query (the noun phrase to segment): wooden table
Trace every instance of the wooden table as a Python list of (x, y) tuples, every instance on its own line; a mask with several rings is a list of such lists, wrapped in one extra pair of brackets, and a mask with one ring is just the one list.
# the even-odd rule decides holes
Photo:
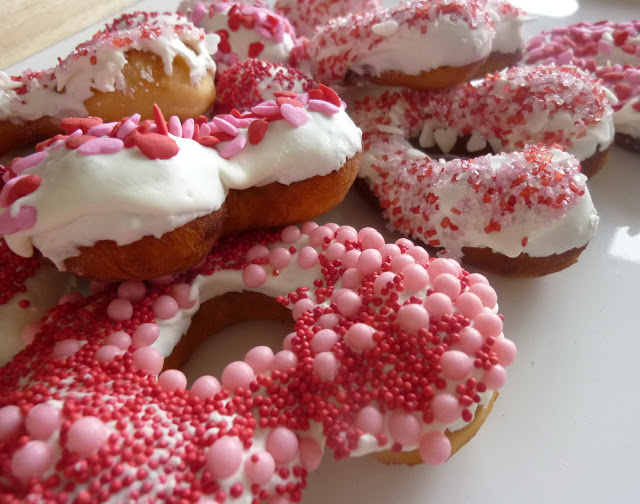
[(139, 0), (44, 0), (2, 0), (3, 14), (0, 19), (0, 70), (5, 68), (79, 31), (84, 28), (116, 14), (131, 5), (135, 4)]

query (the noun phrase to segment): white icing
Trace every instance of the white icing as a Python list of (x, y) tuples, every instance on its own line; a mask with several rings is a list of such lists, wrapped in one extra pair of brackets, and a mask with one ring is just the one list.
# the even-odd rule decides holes
[[(9, 362), (14, 355), (25, 347), (21, 337), (23, 329), (28, 323), (41, 319), (69, 289), (72, 281), (71, 275), (59, 272), (54, 267), (42, 265), (30, 278), (25, 280), (26, 292), (22, 293), (17, 293), (6, 303), (0, 305), (0, 335), (2, 335), (2, 343), (0, 347), (0, 366)], [(26, 308), (21, 308), (19, 302), (26, 299), (31, 304)]]
[(616, 132), (626, 134), (636, 138), (640, 138), (640, 113), (633, 108), (634, 103), (638, 102), (639, 98), (637, 97), (634, 99), (630, 100), (620, 109), (614, 113), (614, 119), (613, 117)]
[(8, 244), (18, 255), (31, 256), (33, 244), (62, 270), (66, 258), (78, 254), (78, 246), (89, 246), (101, 239), (111, 239), (122, 245), (131, 243), (147, 235), (158, 237), (201, 216), (209, 214), (222, 207), (229, 189), (242, 189), (278, 182), (286, 185), (318, 175), (325, 175), (338, 169), (361, 149), (361, 133), (342, 109), (333, 116), (309, 111), (309, 121), (297, 129), (284, 120), (271, 122), (267, 133), (258, 145), (247, 144), (243, 150), (228, 160), (221, 158), (217, 151), (189, 139), (175, 138), (180, 148), (177, 155), (167, 160), (149, 160), (136, 148), (124, 149), (114, 154), (86, 156), (62, 147), (52, 151), (42, 163), (23, 172), (42, 174), (42, 185), (34, 192), (16, 201), (7, 211), (16, 216), (22, 206), (29, 205), (37, 208), (38, 216), (35, 226), (5, 237)]

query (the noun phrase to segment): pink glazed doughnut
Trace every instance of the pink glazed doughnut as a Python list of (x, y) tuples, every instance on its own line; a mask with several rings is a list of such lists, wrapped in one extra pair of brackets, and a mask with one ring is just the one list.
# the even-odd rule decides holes
[[(387, 450), (392, 456), (412, 453), (427, 464), (441, 464), (476, 431), (506, 379), (505, 367), (515, 360), (515, 345), (504, 337), (495, 292), (482, 275), (466, 273), (455, 261), (434, 258), (404, 238), (390, 244), (374, 229), (307, 223), (302, 226), (237, 235), (221, 241), (195, 270), (153, 283), (92, 284), (93, 294), (56, 307), (34, 336), (33, 342), (4, 368), (0, 378), (0, 491), (6, 504), (38, 501), (89, 503), (230, 502), (283, 504), (300, 501), (308, 473), (317, 468), (327, 448), (339, 459)], [(227, 364), (220, 377), (201, 376), (188, 388), (186, 376), (175, 368), (202, 336), (239, 317), (292, 317), (295, 322), (280, 351), (256, 346), (242, 360)]]
[(574, 65), (589, 72), (614, 94), (617, 99), (612, 100), (616, 138), (618, 145), (640, 152), (640, 21), (631, 21), (624, 23), (602, 21), (594, 24), (584, 23), (554, 29), (536, 36), (528, 41), (523, 59), (524, 63)]

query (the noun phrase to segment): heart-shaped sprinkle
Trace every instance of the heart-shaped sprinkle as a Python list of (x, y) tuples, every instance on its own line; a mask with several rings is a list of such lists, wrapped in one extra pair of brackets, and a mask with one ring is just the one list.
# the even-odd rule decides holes
[(61, 120), (61, 127), (69, 134), (78, 129), (82, 130), (83, 133), (87, 133), (89, 129), (95, 126), (99, 125), (103, 123), (102, 119), (98, 117), (89, 117), (87, 118), (66, 118)]
[(257, 58), (264, 49), (265, 48), (265, 44), (261, 41), (252, 42), (249, 46), (248, 52), (248, 56), (251, 58)]
[(334, 115), (339, 112), (341, 108), (327, 101), (321, 100), (317, 100), (311, 99), (308, 103), (308, 109), (311, 111), (321, 112), (322, 113), (329, 116)]
[(221, 149), (220, 149), (219, 153), (222, 158), (227, 159), (233, 156), (238, 153), (243, 149), (246, 144), (247, 138), (241, 135), (238, 135)]
[(309, 119), (308, 114), (304, 108), (297, 107), (288, 103), (286, 103), (279, 108), (285, 120), (295, 127), (300, 127), (306, 123)]
[(153, 106), (153, 115), (154, 119), (157, 129), (158, 134), (167, 135), (169, 131), (167, 125), (166, 121), (161, 110), (158, 105), (154, 103)]
[(24, 158), (17, 158), (7, 167), (10, 171), (17, 175), (23, 171), (27, 169), (31, 168), (42, 162), (48, 155), (48, 151), (41, 151), (30, 155)]
[(25, 205), (21, 207), (16, 216), (12, 216), (9, 208), (0, 214), (0, 234), (7, 235), (13, 234), (19, 231), (32, 228), (34, 226), (37, 219), (37, 210), (34, 206)]
[(252, 122), (251, 123), (248, 128), (248, 136), (249, 142), (253, 145), (258, 144), (263, 138), (268, 128), (269, 122), (259, 119)]
[(77, 152), (83, 155), (88, 155), (109, 154), (118, 152), (124, 148), (124, 144), (122, 140), (118, 138), (104, 137), (94, 139), (82, 144), (77, 150)]
[(83, 144), (98, 137), (91, 135), (80, 135), (78, 136), (73, 136), (68, 138), (65, 142), (65, 147), (70, 150), (74, 150), (78, 148)]
[(336, 92), (330, 88), (322, 84), (319, 84), (319, 88), (323, 93), (326, 100), (335, 105), (340, 107), (342, 105), (342, 101)]
[(149, 133), (136, 136), (136, 145), (144, 155), (150, 159), (169, 159), (177, 155), (179, 151), (178, 145), (173, 138), (156, 133)]
[(34, 174), (13, 177), (4, 186), (0, 192), (0, 208), (5, 208), (9, 206), (19, 199), (35, 191), (41, 185), (41, 177)]

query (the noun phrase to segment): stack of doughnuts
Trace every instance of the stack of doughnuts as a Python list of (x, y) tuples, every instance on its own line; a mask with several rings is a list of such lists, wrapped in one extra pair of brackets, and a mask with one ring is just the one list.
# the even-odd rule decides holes
[[(299, 503), (309, 474), (319, 466), (326, 450), (338, 459), (374, 453), (383, 463), (441, 464), (472, 437), (488, 415), (515, 357), (515, 345), (503, 335), (496, 293), (482, 274), (465, 272), (458, 260), (504, 274), (538, 277), (572, 265), (596, 231), (598, 220), (585, 180), (603, 166), (613, 133), (609, 91), (574, 67), (509, 68), (522, 53), (522, 12), (503, 0), (430, 0), (384, 9), (378, 1), (278, 1), (275, 13), (258, 0), (245, 2), (184, 0), (170, 13), (133, 13), (117, 19), (51, 71), (1, 79), (0, 125), (13, 133), (5, 148), (45, 135), (32, 154), (17, 158), (0, 170), (1, 308), (16, 323), (0, 329), (14, 341), (0, 370), (0, 493), (2, 502), (196, 502)], [(294, 321), (278, 352), (260, 345), (226, 366), (220, 377), (204, 376), (189, 385), (179, 368), (207, 335), (239, 320), (268, 318)], [(390, 228), (424, 243), (426, 249), (404, 237), (388, 243), (375, 229), (309, 222), (343, 200), (356, 177), (388, 217)], [(42, 275), (52, 293), (38, 302), (28, 293)], [(72, 274), (91, 281), (84, 294), (67, 294)], [(433, 160), (430, 155), (478, 156), (474, 159)], [(147, 93), (151, 81), (162, 84), (160, 96)]]

